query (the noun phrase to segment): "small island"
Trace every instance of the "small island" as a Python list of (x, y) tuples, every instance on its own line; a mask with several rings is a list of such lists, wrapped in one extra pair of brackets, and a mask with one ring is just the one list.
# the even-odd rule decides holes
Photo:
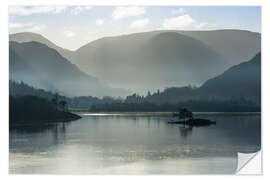
[[(181, 109), (178, 109), (180, 110), (176, 113), (173, 113), (173, 117), (178, 117), (179, 119), (178, 121), (174, 121), (174, 120), (167, 122), (170, 124), (181, 124), (191, 126), (208, 126), (214, 124), (216, 124), (216, 122), (211, 120), (199, 118), (195, 118), (193, 117), (193, 113), (189, 110), (185, 108)], [(184, 120), (179, 120), (182, 119)]]
[(59, 100), (57, 95), (52, 99), (50, 100), (35, 96), (28, 95), (30, 96), (10, 96), (9, 99), (10, 110), (9, 113), (9, 124), (10, 128), (14, 128), (20, 126), (41, 126), (59, 122), (67, 122), (79, 119), (81, 117), (68, 111), (67, 102), (63, 100)]

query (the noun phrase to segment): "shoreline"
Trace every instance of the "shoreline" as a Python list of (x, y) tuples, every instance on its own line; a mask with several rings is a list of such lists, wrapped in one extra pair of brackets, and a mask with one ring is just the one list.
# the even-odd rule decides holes
[[(72, 111), (72, 113), (79, 114), (85, 115), (83, 114), (90, 115), (137, 115), (135, 114), (142, 115), (170, 115), (175, 112), (171, 111), (173, 112), (139, 112), (141, 111), (135, 112), (126, 112), (116, 111), (112, 112), (104, 111), (99, 112), (83, 111)], [(196, 115), (203, 114), (235, 114), (233, 115), (242, 114), (261, 114), (261, 112), (192, 112)]]
[(19, 123), (11, 125), (11, 123), (9, 123), (9, 129), (12, 129), (20, 127), (40, 127), (52, 125), (58, 123), (65, 123), (73, 121), (75, 121), (82, 118), (82, 117), (77, 114), (76, 114), (69, 112), (68, 112), (69, 114), (73, 116), (73, 117), (66, 118), (62, 118), (53, 120), (50, 120), (50, 122), (42, 123)]

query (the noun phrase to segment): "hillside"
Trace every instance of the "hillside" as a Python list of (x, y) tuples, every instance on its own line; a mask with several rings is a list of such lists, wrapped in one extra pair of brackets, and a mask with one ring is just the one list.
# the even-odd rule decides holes
[(208, 80), (200, 87), (173, 87), (167, 88), (163, 91), (155, 92), (151, 94), (150, 91), (146, 97), (139, 96), (135, 94), (131, 95), (126, 98), (126, 102), (131, 103), (136, 103), (149, 102), (157, 104), (175, 104), (179, 102), (202, 100), (219, 101), (229, 101), (233, 100), (237, 101), (239, 100), (244, 103), (247, 101), (251, 101), (260, 107), (261, 97), (261, 53), (259, 53), (250, 60), (228, 68), (225, 72), (215, 77)]
[(83, 72), (78, 69), (76, 65), (72, 64), (66, 59), (59, 54), (56, 50), (49, 47), (43, 44), (36, 42), (19, 43), (15, 42), (10, 42), (9, 44), (10, 64), (9, 62), (10, 72), (10, 79), (17, 81), (22, 81), (30, 85), (55, 92), (55, 91), (67, 96), (93, 95), (94, 96), (115, 95), (119, 95), (125, 92), (118, 89), (113, 89), (102, 83), (98, 79)]
[(78, 49), (70, 60), (75, 63), (85, 72), (93, 72), (94, 74), (110, 84), (119, 87), (128, 87), (138, 92), (146, 92), (146, 89), (153, 90), (162, 87), (193, 85), (200, 85), (208, 79), (214, 77), (233, 65), (239, 64), (245, 60), (253, 57), (260, 49), (260, 34), (251, 32), (236, 30), (224, 30), (220, 31), (187, 32), (177, 31), (160, 31), (141, 33), (112, 37), (106, 37), (90, 43)]
[(182, 34), (199, 40), (203, 42), (212, 48), (221, 55), (226, 58), (225, 61), (229, 63), (227, 68), (245, 61), (245, 60), (250, 59), (256, 54), (261, 51), (261, 34), (254, 32), (242, 30), (216, 30), (212, 31), (178, 31)]
[(251, 58), (260, 51), (261, 35), (258, 33), (241, 30), (218, 30), (214, 31), (158, 31), (138, 33), (112, 37), (105, 37), (89, 43), (75, 51), (69, 51), (57, 46), (47, 39), (39, 35), (31, 33), (25, 33), (11, 34), (10, 39), (18, 42), (37, 41), (48, 45), (56, 50), (70, 61), (78, 66), (83, 71), (100, 79), (113, 87), (124, 88), (137, 92), (144, 93), (148, 90), (152, 91), (161, 88), (176, 86), (185, 86), (189, 84), (200, 86), (205, 81), (216, 76), (230, 67)]
[[(77, 50), (75, 53), (78, 66), (85, 72), (91, 72), (111, 85), (117, 87), (127, 87), (137, 92), (145, 92), (147, 88), (151, 90), (163, 87), (167, 87), (175, 85), (199, 84), (209, 78), (215, 76), (218, 72), (222, 71), (225, 65), (222, 57), (208, 46), (202, 42), (187, 36), (182, 35), (174, 32), (168, 32), (164, 33), (161, 33), (154, 36), (145, 38), (145, 34), (105, 38), (93, 42)], [(209, 72), (209, 63), (214, 67)]]
[(260, 104), (261, 92), (261, 53), (259, 53), (249, 61), (241, 63), (230, 68), (222, 74), (205, 82), (199, 89), (200, 93), (205, 94), (210, 97), (222, 98), (235, 97), (245, 97), (254, 101)]
[(20, 43), (29, 42), (33, 41), (41, 43), (47, 45), (47, 46), (56, 50), (64, 57), (67, 59), (68, 59), (72, 56), (73, 52), (73, 51), (67, 49), (61, 48), (63, 47), (58, 46), (43, 36), (39, 34), (31, 32), (20, 32), (22, 33), (10, 34), (9, 37), (9, 41), (14, 41)]

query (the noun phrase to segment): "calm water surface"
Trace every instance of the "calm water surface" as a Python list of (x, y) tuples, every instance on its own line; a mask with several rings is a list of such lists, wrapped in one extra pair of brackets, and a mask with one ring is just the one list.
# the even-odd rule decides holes
[(235, 172), (237, 165), (237, 152), (248, 153), (256, 152), (260, 149), (261, 141), (261, 118), (260, 114), (220, 114), (215, 113), (203, 114), (196, 114), (197, 117), (207, 118), (212, 120), (216, 120), (217, 124), (212, 126), (187, 128), (180, 125), (175, 125), (167, 124), (167, 121), (172, 119), (170, 115), (162, 114), (153, 114), (80, 114), (83, 118), (73, 122), (56, 124), (48, 127), (39, 129), (25, 128), (10, 131), (10, 144), (9, 167), (10, 173), (29, 174), (130, 174), (189, 174), (193, 173), (200, 174), (230, 174)]

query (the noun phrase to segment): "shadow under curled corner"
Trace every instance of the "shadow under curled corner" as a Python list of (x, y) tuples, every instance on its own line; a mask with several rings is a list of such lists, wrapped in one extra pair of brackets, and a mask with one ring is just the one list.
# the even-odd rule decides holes
[(238, 153), (236, 174), (239, 175), (262, 175), (262, 164), (261, 149), (260, 151), (253, 153)]

